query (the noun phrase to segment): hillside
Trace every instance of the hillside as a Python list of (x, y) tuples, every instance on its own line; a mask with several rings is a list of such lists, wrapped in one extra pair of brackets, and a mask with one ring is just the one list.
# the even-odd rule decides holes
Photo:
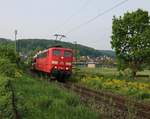
[[(83, 56), (89, 56), (93, 57), (102, 56), (107, 55), (105, 56), (115, 57), (115, 53), (113, 51), (109, 50), (97, 50), (93, 48), (85, 46), (80, 44), (76, 44), (76, 45), (72, 43), (60, 41), (53, 40), (43, 39), (22, 39), (18, 40), (18, 43), (19, 51), (26, 53), (29, 53), (35, 50), (42, 50), (50, 47), (56, 45), (61, 45), (68, 48), (77, 49), (80, 55)], [(6, 41), (6, 42), (10, 41), (10, 42), (12, 41), (2, 38), (0, 38), (0, 43)]]
[(0, 38), (0, 44), (5, 43), (13, 42), (9, 39), (1, 38)]

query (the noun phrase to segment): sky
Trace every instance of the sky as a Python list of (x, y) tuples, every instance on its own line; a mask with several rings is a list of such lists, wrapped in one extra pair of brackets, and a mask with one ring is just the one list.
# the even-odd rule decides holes
[[(75, 41), (79, 44), (85, 45), (96, 49), (103, 50), (111, 50), (111, 46), (110, 41), (111, 41), (112, 23), (112, 19), (114, 15), (118, 17), (123, 15), (127, 11), (131, 12), (136, 10), (139, 8), (146, 10), (150, 12), (150, 0), (129, 0), (123, 4), (110, 11), (94, 20), (94, 21), (79, 28), (76, 28), (81, 24), (86, 23), (89, 19), (93, 18), (97, 15), (102, 13), (115, 5), (119, 3), (124, 0), (0, 0), (0, 37), (3, 38), (14, 39), (14, 30), (17, 29), (18, 31), (17, 39), (27, 38), (31, 38), (56, 39), (53, 35), (57, 33), (66, 35), (66, 38), (62, 39), (62, 41), (69, 42), (73, 43)], [(78, 29), (71, 30), (75, 28)]]

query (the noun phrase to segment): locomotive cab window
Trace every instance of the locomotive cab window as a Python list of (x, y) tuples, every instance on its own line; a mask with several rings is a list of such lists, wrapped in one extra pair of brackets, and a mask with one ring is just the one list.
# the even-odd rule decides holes
[(58, 56), (62, 55), (61, 54), (61, 51), (59, 50), (53, 50), (53, 55)]
[(69, 51), (65, 51), (64, 53), (64, 57), (71, 57), (72, 55), (73, 54)]
[(43, 58), (47, 57), (47, 52), (45, 52), (40, 54), (36, 57), (39, 58)]

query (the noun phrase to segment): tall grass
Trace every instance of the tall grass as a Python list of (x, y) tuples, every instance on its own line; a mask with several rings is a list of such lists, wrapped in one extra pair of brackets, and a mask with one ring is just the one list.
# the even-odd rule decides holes
[(22, 104), (22, 107), (20, 107), (20, 110), (22, 110), (22, 117), (25, 119), (95, 119), (99, 118), (97, 113), (96, 113), (92, 111), (81, 103), (79, 97), (71, 93), (65, 91), (59, 88), (55, 85), (49, 84), (46, 82), (42, 81), (38, 81), (26, 75), (27, 76), (24, 76), (19, 80), (16, 81), (15, 84), (18, 94), (19, 96), (20, 94), (21, 99), (19, 99), (19, 104)]

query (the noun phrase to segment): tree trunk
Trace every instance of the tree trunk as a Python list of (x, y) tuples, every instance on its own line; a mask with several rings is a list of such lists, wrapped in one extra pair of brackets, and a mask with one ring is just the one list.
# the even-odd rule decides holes
[(130, 66), (129, 64), (131, 71), (132, 69), (132, 74), (131, 74), (133, 79), (135, 79), (137, 71), (138, 71), (138, 66), (136, 61), (134, 61), (130, 62)]
[(135, 79), (136, 73), (136, 71), (134, 70), (132, 70), (132, 78)]

